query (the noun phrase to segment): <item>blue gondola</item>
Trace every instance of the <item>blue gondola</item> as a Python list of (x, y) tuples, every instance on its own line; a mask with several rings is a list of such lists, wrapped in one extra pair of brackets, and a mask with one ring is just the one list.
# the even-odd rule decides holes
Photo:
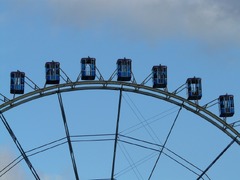
[(97, 59), (88, 57), (86, 58), (82, 58), (81, 61), (81, 79), (84, 80), (94, 80), (96, 75), (96, 60)]
[(220, 117), (232, 117), (234, 114), (234, 96), (232, 95), (226, 95), (228, 94), (219, 96), (219, 105)]
[(201, 78), (197, 78), (195, 77), (193, 78), (188, 78), (186, 82), (187, 88), (187, 92), (188, 98), (186, 99), (191, 100), (200, 100), (202, 96), (202, 91)]
[(132, 60), (131, 59), (127, 59), (126, 58), (122, 59), (118, 59), (117, 62), (117, 73), (118, 77), (117, 80), (120, 81), (130, 81), (131, 79), (132, 71), (131, 64)]
[(51, 61), (53, 62), (46, 62), (45, 66), (46, 76), (46, 84), (59, 84), (60, 82), (60, 64), (61, 63), (57, 62)]
[(164, 66), (160, 65), (158, 66), (153, 66), (152, 71), (153, 84), (153, 88), (166, 88), (167, 86), (167, 66)]
[(10, 83), (10, 93), (13, 94), (24, 94), (24, 90), (25, 78), (25, 73), (23, 72), (18, 71), (14, 72), (11, 72), (10, 77), (11, 78)]

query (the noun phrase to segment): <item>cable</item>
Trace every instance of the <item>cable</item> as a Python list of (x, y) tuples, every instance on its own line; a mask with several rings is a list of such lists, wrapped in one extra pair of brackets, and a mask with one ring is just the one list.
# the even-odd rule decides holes
[[(162, 145), (150, 142), (136, 138), (131, 137), (129, 136), (121, 135), (121, 134), (118, 136), (122, 137), (132, 140), (142, 143), (148, 144), (149, 145), (156, 146), (158, 148), (164, 147)], [(166, 150), (174, 155), (188, 164), (195, 168), (201, 172), (203, 172), (203, 170), (202, 170), (192, 163), (181, 156), (174, 152), (168, 148), (166, 147), (163, 148), (166, 149)], [(207, 179), (210, 179), (207, 175), (205, 175), (209, 178)]]
[[(149, 160), (158, 155), (154, 152), (155, 153), (152, 153), (149, 155), (141, 159), (134, 164), (137, 166), (139, 166)], [(129, 166), (119, 172), (115, 174), (116, 178), (117, 178), (123, 175), (124, 174), (125, 174), (131, 170), (131, 166)]]
[[(119, 142), (121, 142), (132, 145), (150, 150), (154, 152), (138, 161), (134, 163), (134, 166), (137, 167), (142, 164), (156, 156), (158, 155), (155, 152), (160, 152), (159, 148), (163, 147), (164, 146), (158, 144), (146, 141), (132, 137), (119, 134), (120, 139), (122, 137), (128, 139), (138, 142), (153, 146), (154, 147), (155, 145), (155, 148), (150, 148), (152, 147), (142, 145), (128, 141), (119, 139)], [(67, 143), (66, 138), (67, 137), (64, 137), (37, 147), (30, 150), (26, 151), (26, 153), (29, 157), (34, 156), (38, 154), (52, 149), (65, 144)], [(112, 136), (115, 134), (93, 134), (89, 135), (75, 135), (70, 137), (75, 138), (79, 138), (81, 139), (72, 140), (73, 143), (81, 142), (108, 141), (113, 141), (114, 139), (107, 138), (99, 139), (83, 139), (81, 138), (92, 137), (99, 137)], [(18, 156), (17, 158), (0, 171), (0, 177), (4, 176), (4, 175), (12, 169), (23, 160), (22, 156)], [(168, 148), (164, 147), (164, 149), (171, 153), (188, 164), (200, 171), (203, 172), (202, 170), (193, 164), (174, 152)], [(200, 175), (182, 163), (175, 158), (164, 152), (162, 153), (185, 168), (197, 175)], [(132, 166), (126, 168), (115, 174), (116, 178), (119, 177), (133, 169)], [(204, 174), (209, 178), (207, 179), (211, 179), (206, 175), (208, 174)]]
[[(63, 140), (67, 138), (65, 137), (66, 138), (62, 138), (49, 143), (43, 145), (30, 150), (25, 152), (26, 154), (36, 150), (42, 148), (46, 146), (48, 146), (55, 143)], [(15, 162), (22, 157), (21, 155), (19, 156), (4, 168), (0, 171), (0, 173), (1, 173), (6, 170), (10, 165), (11, 167), (11, 169), (21, 161), (23, 160), (23, 158), (15, 164), (12, 166), (11, 165)], [(0, 176), (1, 178), (1, 174)]]
[[(124, 99), (130, 108), (133, 112), (134, 114), (140, 122), (140, 123), (144, 128), (147, 132), (154, 142), (156, 142), (156, 138), (159, 142), (159, 140), (156, 135), (152, 128), (151, 127), (143, 116), (140, 111), (128, 95), (127, 93), (127, 96), (130, 101), (135, 108), (136, 110), (136, 112), (133, 108), (130, 104), (126, 99), (124, 95), (123, 97)], [(143, 122), (138, 115), (139, 113), (140, 115), (143, 120)], [(136, 113), (137, 110), (138, 114)]]
[[(57, 147), (63, 145), (67, 143), (67, 141), (63, 141), (64, 140), (66, 140), (66, 137), (64, 137), (59, 139), (45, 144), (32, 149), (25, 152), (29, 158), (30, 157), (46, 151)], [(12, 169), (23, 160), (22, 156), (20, 155), (1, 170), (0, 171), (0, 178)], [(90, 135), (78, 135), (70, 136), (73, 138), (90, 137), (110, 136), (111, 136), (115, 135), (113, 134), (94, 134)], [(111, 138), (107, 139), (88, 139), (76, 140), (72, 140), (72, 142), (85, 142), (102, 141), (112, 141), (115, 139), (110, 139)], [(46, 148), (44, 148), (48, 146), (49, 146), (51, 147)], [(38, 149), (42, 149), (43, 150), (41, 150)], [(63, 142), (61, 142), (62, 140)], [(49, 145), (53, 145), (51, 146)], [(34, 152), (35, 151), (37, 152)], [(31, 153), (32, 152), (34, 153)]]
[[(0, 172), (2, 173), (0, 176), (1, 177), (11, 170), (13, 168), (24, 159), (19, 156), (13, 161), (3, 169)], [(55, 148), (59, 146), (67, 143), (67, 141), (63, 142), (62, 142), (50, 147), (33, 153), (27, 156), (33, 156), (51, 149)], [(155, 152), (159, 152), (159, 149), (150, 148), (146, 146), (141, 145), (122, 140), (119, 140), (119, 142), (122, 142), (133, 145), (143, 148), (155, 151)], [(135, 163), (135, 165), (136, 167), (156, 156), (157, 155), (153, 153), (148, 156)], [(27, 151), (28, 153), (34, 151), (35, 151), (51, 144), (53, 144), (62, 140), (66, 139), (67, 138), (62, 138), (58, 140), (57, 140)], [(178, 157), (202, 172), (200, 169), (191, 163), (175, 153), (169, 149), (165, 147), (165, 149), (172, 153)], [(192, 172), (196, 173), (192, 170), (175, 159), (169, 155), (163, 152), (164, 156), (165, 155), (179, 164), (186, 168)], [(119, 177), (127, 172), (133, 168), (129, 167), (126, 168), (116, 174), (116, 177)], [(162, 146), (152, 143), (148, 143), (150, 142), (140, 140), (135, 138), (129, 137), (126, 138), (132, 139), (153, 145), (158, 146), (156, 147)], [(94, 140), (92, 139), (90, 140), (74, 140), (74, 142), (90, 142)], [(100, 135), (80, 135), (79, 136), (75, 136), (73, 137), (78, 137), (97, 136), (102, 136)], [(104, 141), (107, 139), (99, 139), (101, 140), (96, 140), (99, 141)], [(125, 137), (127, 136), (122, 136), (122, 135), (120, 136)], [(14, 164), (12, 163), (17, 162)], [(12, 166), (9, 168), (7, 167)], [(6, 171), (3, 173), (1, 172)], [(8, 168), (8, 170), (5, 169)]]
[(72, 143), (77, 142), (95, 142), (108, 141), (112, 141), (116, 140), (113, 138), (111, 139), (99, 139), (85, 140), (71, 140), (71, 142), (74, 142)]
[(152, 170), (148, 179), (149, 180), (150, 180), (156, 167), (158, 162), (160, 158), (164, 148), (166, 145), (169, 138), (174, 127), (180, 113), (182, 109), (182, 106), (181, 106), (177, 114), (176, 118), (175, 118), (171, 128), (164, 143), (162, 148), (156, 161)]
[[(196, 175), (200, 175), (197, 173), (193, 170), (188, 167), (179, 161), (175, 159), (166, 153), (164, 152), (161, 153), (165, 155), (168, 157), (179, 164), (180, 165), (182, 166)], [(121, 142), (136, 146), (150, 150), (152, 150), (156, 152), (161, 152), (161, 150), (157, 149), (151, 148), (141, 145), (126, 141), (120, 140), (119, 141)], [(120, 176), (119, 174), (121, 174), (121, 175), (125, 173), (129, 171), (129, 169), (128, 167), (126, 171), (124, 168), (124, 171), (123, 169), (124, 173), (122, 171), (118, 173), (118, 174), (118, 178)]]
[[(120, 149), (128, 162), (131, 168), (131, 171), (132, 169), (134, 173), (138, 180), (140, 175), (141, 179), (143, 179), (143, 178), (138, 169), (137, 168), (137, 167), (133, 161), (131, 157), (124, 146), (122, 145), (119, 144)], [(123, 146), (123, 148), (121, 147)]]
[(228, 145), (225, 149), (224, 147), (224, 149), (213, 161), (202, 173), (203, 174), (199, 175), (200, 176), (196, 179), (199, 180), (201, 178), (202, 178), (203, 175), (212, 167), (223, 154), (232, 146), (237, 138), (236, 136)]
[[(67, 138), (62, 138), (60, 139), (46, 144), (30, 150), (26, 152), (27, 157), (30, 157), (35, 155), (46, 151), (57, 147), (59, 146), (67, 143), (67, 141), (59, 143), (55, 145), (44, 149), (33, 153), (31, 154), (28, 153), (38, 150), (36, 149), (41, 149), (46, 146), (50, 146), (48, 145), (61, 141)], [(14, 160), (2, 169), (0, 172), (1, 173), (0, 176), (1, 177), (11, 170), (12, 169), (23, 160), (25, 159), (20, 155), (21, 156), (19, 156)]]
[(3, 123), (8, 131), (14, 142), (18, 149), (25, 161), (29, 168), (36, 180), (40, 180), (40, 178), (38, 174), (30, 161), (23, 149), (20, 143), (14, 133), (7, 121), (3, 114), (2, 113), (1, 111), (0, 114), (0, 118), (1, 118)]
[[(172, 110), (176, 108), (175, 106), (174, 108), (172, 108), (163, 112), (152, 117), (148, 119), (146, 119), (146, 123), (147, 121), (149, 125), (162, 119), (177, 112), (176, 110), (172, 111), (170, 110)], [(122, 131), (121, 133), (124, 133), (126, 135), (131, 133), (137, 130), (138, 130), (143, 127), (142, 124), (143, 123), (139, 123), (137, 124), (132, 126)], [(165, 112), (169, 112), (170, 111), (171, 111), (171, 112), (156, 119), (155, 118), (161, 115), (167, 113)]]

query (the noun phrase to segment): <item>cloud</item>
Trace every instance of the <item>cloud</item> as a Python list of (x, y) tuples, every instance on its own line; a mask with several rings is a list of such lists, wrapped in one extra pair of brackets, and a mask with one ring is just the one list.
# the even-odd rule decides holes
[[(11, 162), (16, 158), (16, 157), (10, 149), (5, 147), (1, 147), (0, 150), (0, 171), (4, 168)], [(0, 178), (2, 179), (0, 180), (17, 180), (15, 179), (21, 180), (25, 180), (26, 178), (25, 174), (22, 168), (18, 165), (16, 166)], [(3, 172), (1, 172), (0, 174), (1, 176)]]
[(110, 0), (50, 0), (49, 4), (53, 11), (56, 22), (60, 23), (71, 24), (83, 28), (97, 28), (106, 25), (108, 29), (112, 29), (114, 31), (121, 31), (125, 32), (136, 33), (142, 36), (148, 36), (154, 38), (159, 38), (167, 36), (190, 36), (207, 40), (240, 41), (240, 18), (240, 1), (236, 0), (180, 0), (127, 0), (116, 1)]
[(24, 15), (31, 21), (37, 22), (41, 17), (45, 17), (49, 24), (62, 27), (73, 27), (79, 30), (86, 30), (98, 32), (103, 31), (115, 35), (129, 37), (136, 36), (141, 38), (154, 39), (158, 40), (167, 37), (188, 37), (200, 39), (204, 41), (217, 42), (240, 43), (240, 0), (152, 0), (66, 0), (44, 0), (36, 2), (29, 0), (22, 0), (21, 2), (16, 0), (11, 0), (12, 4), (14, 3), (14, 10), (8, 11), (15, 15), (17, 19), (20, 15)]
[[(3, 146), (1, 146), (0, 151), (0, 176), (3, 175), (4, 176), (0, 177), (1, 180), (21, 180), (32, 179), (33, 177), (33, 175), (29, 172), (31, 171), (27, 169), (28, 173), (30, 173), (30, 177), (27, 177), (27, 175), (25, 171), (21, 168), (22, 163), (26, 163), (23, 161), (21, 161), (21, 163), (14, 167), (4, 175), (2, 174), (7, 171), (1, 171), (7, 166), (7, 165), (13, 161), (16, 157), (12, 151), (8, 148)], [(61, 175), (57, 175), (41, 173), (39, 174), (42, 180), (60, 180), (69, 179), (64, 177), (63, 176), (61, 171)]]

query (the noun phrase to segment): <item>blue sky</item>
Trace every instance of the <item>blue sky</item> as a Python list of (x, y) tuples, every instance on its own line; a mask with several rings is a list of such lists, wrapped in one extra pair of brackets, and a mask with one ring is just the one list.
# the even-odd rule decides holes
[[(117, 59), (125, 57), (133, 59), (133, 73), (139, 84), (150, 74), (153, 65), (163, 64), (168, 66), (168, 88), (170, 93), (185, 83), (187, 78), (195, 76), (202, 78), (203, 86), (203, 97), (199, 104), (203, 105), (223, 94), (229, 93), (234, 95), (235, 99), (236, 112), (233, 118), (228, 119), (229, 123), (239, 120), (240, 114), (238, 110), (240, 103), (240, 87), (238, 82), (240, 62), (240, 53), (239, 16), (240, 2), (236, 0), (198, 0), (194, 1), (186, 0), (181, 1), (173, 0), (123, 0), (119, 1), (105, 0), (42, 0), (37, 2), (29, 0), (0, 0), (0, 92), (9, 98), (13, 98), (9, 91), (9, 75), (11, 71), (21, 70), (39, 86), (44, 87), (44, 65), (46, 61), (59, 61), (62, 68), (74, 82), (80, 71), (80, 58), (89, 56), (97, 58), (97, 66), (104, 78), (108, 79), (115, 69)], [(71, 134), (76, 135), (91, 134), (114, 133), (119, 93), (106, 91), (81, 91), (72, 93), (64, 93), (63, 97)], [(57, 96), (52, 96), (34, 101), (6, 112), (6, 117), (23, 146), (25, 151), (54, 140), (64, 137), (64, 131)], [(227, 145), (232, 140), (211, 124), (184, 109), (180, 116), (169, 143), (168, 147), (177, 153), (204, 170), (210, 163)], [(155, 115), (164, 116), (164, 111), (171, 112), (164, 118), (160, 118), (150, 124), (162, 144), (170, 126), (176, 115), (178, 108), (168, 103), (139, 95), (124, 92), (121, 119), (121, 129), (124, 133), (128, 128), (139, 123), (140, 119), (152, 119)], [(95, 143), (79, 143), (73, 144), (78, 163), (79, 175), (81, 179), (101, 178), (109, 178), (112, 158), (113, 142), (104, 142), (103, 144)], [(74, 179), (67, 144), (32, 157), (30, 159), (43, 179)], [(238, 165), (240, 158), (240, 148), (235, 143), (207, 174), (212, 179), (238, 179)], [(196, 179), (196, 176), (172, 161), (163, 155), (153, 179)], [(19, 154), (4, 126), (0, 123), (0, 168), (19, 155)], [(127, 145), (119, 144), (119, 172), (125, 167), (129, 167), (129, 161), (136, 162), (145, 157), (149, 157), (151, 152)], [(146, 179), (156, 156), (129, 172), (116, 179)], [(1, 179), (30, 179), (34, 178), (23, 161)], [(149, 139), (146, 129), (143, 127), (129, 135), (142, 139)], [(210, 110), (218, 115), (218, 107), (214, 106)], [(187, 93), (183, 92), (178, 95), (185, 97)], [(26, 92), (32, 91), (28, 86)], [(93, 107), (90, 112), (88, 107)], [(151, 86), (151, 80), (147, 85)]]

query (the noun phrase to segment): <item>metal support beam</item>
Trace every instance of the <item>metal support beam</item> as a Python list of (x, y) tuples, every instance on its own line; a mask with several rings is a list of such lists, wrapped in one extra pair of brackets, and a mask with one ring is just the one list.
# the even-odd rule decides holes
[[(34, 90), (39, 90), (40, 89), (29, 77), (25, 76), (25, 77), (30, 83), (28, 83), (26, 80), (25, 83)], [(33, 86), (30, 84), (31, 83), (35, 86)]]
[(17, 138), (11, 128), (6, 119), (2, 113), (1, 111), (0, 113), (0, 117), (2, 121), (9, 133), (17, 147), (21, 154), (23, 158), (27, 164), (32, 173), (36, 180), (40, 180), (40, 178), (37, 173), (29, 159), (26, 154)]
[(117, 121), (116, 126), (115, 138), (114, 147), (114, 151), (113, 158), (112, 167), (111, 180), (114, 180), (115, 164), (116, 158), (117, 145), (118, 139), (119, 130), (120, 114), (121, 110), (122, 94), (122, 87), (120, 90), (119, 100), (118, 109)]
[(69, 147), (70, 154), (71, 158), (74, 171), (76, 180), (79, 180), (78, 172), (77, 167), (75, 160), (75, 158), (73, 150), (71, 141), (70, 136), (70, 135), (67, 122), (66, 116), (63, 104), (61, 93), (58, 93), (58, 97), (61, 110), (63, 121), (65, 129), (67, 139)]
[(214, 160), (202, 173), (197, 179), (198, 180), (199, 180), (203, 177), (202, 176), (206, 174), (208, 170), (212, 167), (223, 154), (232, 146), (235, 141), (237, 137), (236, 138), (232, 140), (228, 146), (217, 156)]
[(52, 86), (45, 87), (41, 89), (24, 94), (14, 99), (12, 99), (0, 105), (0, 109), (2, 113), (10, 110), (11, 109), (34, 100), (45, 97), (50, 96), (54, 94), (61, 93), (76, 91), (89, 90), (107, 90), (118, 91), (122, 88), (122, 91), (135, 93), (155, 98), (156, 99), (162, 100), (180, 107), (184, 102), (183, 108), (197, 115), (203, 119), (207, 121), (213, 125), (231, 138), (233, 139), (237, 136), (239, 137), (235, 140), (240, 146), (240, 132), (234, 127), (230, 124), (227, 123), (216, 115), (211, 112), (205, 108), (201, 107), (201, 106), (173, 93), (163, 90), (150, 87), (144, 85), (131, 83), (127, 82), (117, 81), (112, 81), (83, 81), (59, 84)]
[(173, 123), (170, 130), (164, 143), (159, 154), (152, 170), (148, 179), (149, 180), (150, 180), (157, 165), (161, 156), (166, 145), (170, 136), (175, 125), (181, 110), (182, 110), (182, 106), (181, 106)]

